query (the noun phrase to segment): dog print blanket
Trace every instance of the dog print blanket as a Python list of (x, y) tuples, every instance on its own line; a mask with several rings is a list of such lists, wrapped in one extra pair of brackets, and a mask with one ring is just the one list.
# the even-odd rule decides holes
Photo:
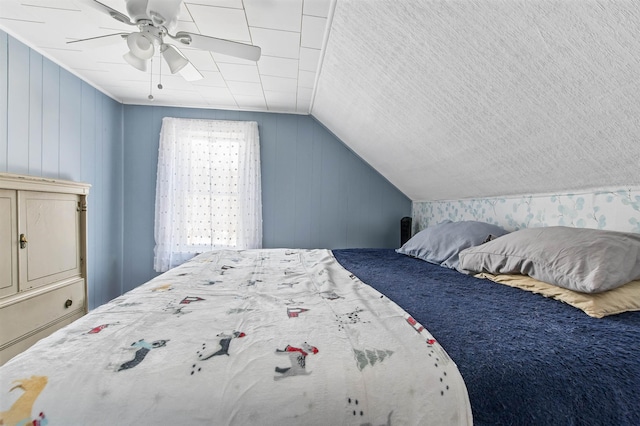
[(102, 306), (41, 341), (0, 368), (0, 425), (112, 425), (116, 424), (229, 425), (472, 425), (472, 417), (465, 385), (456, 366), (432, 335), (396, 304), (340, 266), (329, 250), (264, 249), (239, 251), (223, 250), (204, 253)]

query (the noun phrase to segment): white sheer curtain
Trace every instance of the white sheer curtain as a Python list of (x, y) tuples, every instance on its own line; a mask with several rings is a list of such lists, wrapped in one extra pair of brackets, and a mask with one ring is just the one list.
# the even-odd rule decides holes
[(259, 138), (258, 125), (254, 122), (168, 118), (163, 118), (159, 147), (155, 209), (155, 229), (154, 270), (163, 272), (180, 264), (199, 253), (218, 248), (250, 249), (262, 247), (262, 212)]

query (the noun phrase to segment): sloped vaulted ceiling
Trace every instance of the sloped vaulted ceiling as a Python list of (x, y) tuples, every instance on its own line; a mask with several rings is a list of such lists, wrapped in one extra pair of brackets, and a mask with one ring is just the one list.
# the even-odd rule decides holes
[[(176, 76), (163, 74), (164, 90), (154, 90), (154, 104), (259, 111), (311, 114), (414, 201), (557, 192), (640, 185), (640, 0), (184, 0), (178, 20), (178, 29), (261, 45), (264, 56), (256, 63), (184, 48), (184, 53), (201, 69), (206, 79), (191, 84)], [(130, 68), (121, 57), (128, 50), (124, 42), (101, 50), (68, 45), (67, 41), (131, 29), (87, 6), (86, 0), (0, 0), (0, 27), (122, 103), (149, 105), (150, 75)], [(125, 0), (100, 0), (118, 10), (124, 10)]]
[(311, 113), (413, 200), (431, 200), (575, 190), (640, 184), (640, 2), (633, 0), (521, 0), (385, 1), (337, 0)]

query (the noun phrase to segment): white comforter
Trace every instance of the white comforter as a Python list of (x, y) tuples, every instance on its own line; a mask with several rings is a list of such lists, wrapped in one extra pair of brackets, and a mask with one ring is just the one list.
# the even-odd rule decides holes
[(35, 421), (43, 425), (297, 425), (466, 425), (473, 423), (466, 388), (457, 368), (434, 338), (393, 302), (342, 268), (328, 250), (277, 250), (213, 251), (199, 256), (99, 308), (42, 341), (0, 368), (0, 424), (11, 425)]

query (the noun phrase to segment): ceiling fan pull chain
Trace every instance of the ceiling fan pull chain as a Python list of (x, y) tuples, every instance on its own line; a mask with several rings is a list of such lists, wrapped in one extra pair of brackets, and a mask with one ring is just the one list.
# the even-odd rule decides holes
[(162, 80), (162, 61), (163, 60), (159, 59), (159, 84), (158, 82), (157, 88), (161, 90), (163, 89)]
[(152, 90), (153, 86), (152, 81), (153, 63), (153, 58), (151, 58), (150, 61), (151, 61), (150, 72), (150, 87), (149, 85), (150, 91), (148, 98), (151, 101), (155, 100), (152, 94)]

